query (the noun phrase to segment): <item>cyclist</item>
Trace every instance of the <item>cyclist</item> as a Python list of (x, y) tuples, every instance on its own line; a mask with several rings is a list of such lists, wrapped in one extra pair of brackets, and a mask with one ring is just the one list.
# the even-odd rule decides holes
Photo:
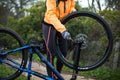
[[(71, 36), (69, 32), (68, 32), (66, 28), (61, 22), (62, 19), (69, 14), (74, 11), (75, 11), (75, 4), (74, 0), (58, 0), (58, 3), (60, 4), (57, 4), (56, 0), (47, 0), (46, 3), (46, 7), (47, 9), (45, 13), (44, 19), (42, 23), (42, 30), (44, 38), (45, 41), (48, 54), (47, 53), (47, 58), (50, 62), (52, 65), (54, 61), (54, 56), (52, 42), (51, 44), (52, 38), (52, 33), (53, 29), (57, 30), (57, 35), (60, 49), (63, 55), (66, 56), (67, 52), (67, 44), (66, 40), (70, 38), (71, 38)], [(60, 73), (63, 66), (63, 64), (58, 60), (57, 60), (56, 64), (56, 68)], [(50, 77), (55, 77), (52, 71), (48, 68), (47, 67), (47, 72)]]

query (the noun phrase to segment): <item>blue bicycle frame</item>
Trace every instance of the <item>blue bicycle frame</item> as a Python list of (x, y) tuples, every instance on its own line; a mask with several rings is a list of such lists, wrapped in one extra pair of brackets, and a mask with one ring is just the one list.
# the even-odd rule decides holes
[(42, 61), (50, 68), (59, 80), (64, 80), (64, 79), (60, 74), (54, 67), (43, 55), (38, 49), (39, 45), (29, 44), (31, 45), (26, 45), (22, 47), (18, 48), (8, 51), (3, 54), (0, 54), (0, 56), (4, 56), (8, 54), (13, 53), (17, 51), (22, 51), (20, 50), (28, 49), (30, 54), (29, 56), (28, 63), (28, 68), (20, 68), (20, 64), (15, 61), (12, 60), (8, 58), (7, 60), (8, 60), (14, 64), (15, 65), (13, 65), (9, 63), (4, 60), (3, 61), (0, 57), (0, 62), (1, 62), (8, 65), (12, 67), (20, 70), (21, 71), (29, 73), (28, 74), (28, 80), (30, 80), (31, 75), (33, 75), (37, 76), (46, 80), (55, 80), (55, 79), (41, 73), (39, 73), (35, 71), (31, 70), (32, 63), (32, 59), (34, 51), (36, 54), (37, 52), (37, 54)]

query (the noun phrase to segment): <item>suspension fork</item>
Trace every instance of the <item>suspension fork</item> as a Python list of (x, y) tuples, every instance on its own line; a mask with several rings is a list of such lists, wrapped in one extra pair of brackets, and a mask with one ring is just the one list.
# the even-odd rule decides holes
[(75, 48), (74, 55), (75, 55), (74, 58), (74, 68), (71, 80), (76, 80), (77, 79), (78, 71), (79, 61), (80, 57), (80, 53), (81, 49), (80, 48), (82, 44), (82, 42), (78, 42), (80, 43), (75, 43), (75, 47), (74, 50)]
[[(32, 64), (33, 51), (33, 49), (31, 47), (29, 50), (30, 54), (28, 60), (28, 70), (31, 70)], [(30, 80), (31, 76), (32, 77), (31, 73), (28, 72), (28, 80)]]

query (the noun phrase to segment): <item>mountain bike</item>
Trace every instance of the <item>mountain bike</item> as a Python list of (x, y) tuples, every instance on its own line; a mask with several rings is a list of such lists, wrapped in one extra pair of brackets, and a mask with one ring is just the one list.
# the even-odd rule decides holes
[[(97, 14), (90, 12), (85, 11), (81, 11), (79, 12), (75, 12), (69, 15), (62, 20), (62, 24), (64, 24), (67, 28), (70, 33), (71, 33), (72, 39), (67, 41), (68, 46), (67, 44), (68, 49), (67, 56), (63, 56), (59, 48), (59, 43), (57, 42), (56, 31), (53, 27), (53, 34), (54, 34), (52, 38), (54, 40), (50, 41), (53, 43), (54, 52), (56, 55), (58, 59), (60, 59), (61, 62), (71, 69), (73, 69), (73, 72), (71, 80), (75, 80), (77, 79), (77, 75), (79, 71), (85, 71), (92, 70), (102, 65), (107, 60), (110, 55), (112, 51), (113, 43), (113, 39), (111, 30), (107, 22), (101, 17)], [(0, 80), (13, 80), (20, 76), (22, 72), (27, 72), (28, 74), (28, 80), (32, 77), (30, 76), (33, 75), (37, 76), (46, 80), (57, 80), (55, 79), (61, 80), (65, 80), (61, 74), (57, 71), (55, 67), (50, 64), (42, 53), (42, 50), (43, 46), (42, 46), (35, 41), (29, 41), (28, 44), (25, 44), (23, 40), (19, 34), (12, 30), (7, 28), (0, 28)], [(48, 76), (38, 72), (31, 69), (32, 65), (32, 61), (33, 55), (34, 54), (36, 53), (37, 55), (40, 59), (43, 62), (53, 71), (56, 76), (55, 78), (52, 78)], [(27, 67), (25, 66), (28, 65)]]

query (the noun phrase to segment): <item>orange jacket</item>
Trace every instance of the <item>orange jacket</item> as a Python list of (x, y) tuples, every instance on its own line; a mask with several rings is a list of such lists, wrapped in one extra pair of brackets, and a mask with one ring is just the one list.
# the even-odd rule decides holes
[(46, 3), (47, 10), (45, 14), (44, 21), (48, 23), (53, 25), (57, 31), (61, 33), (66, 30), (65, 26), (62, 24), (61, 24), (60, 20), (61, 20), (66, 16), (71, 13), (74, 9), (75, 4), (74, 0), (67, 0), (66, 3), (66, 12), (64, 12), (64, 2), (62, 1), (60, 1), (58, 7), (56, 7), (56, 0), (47, 0)]

